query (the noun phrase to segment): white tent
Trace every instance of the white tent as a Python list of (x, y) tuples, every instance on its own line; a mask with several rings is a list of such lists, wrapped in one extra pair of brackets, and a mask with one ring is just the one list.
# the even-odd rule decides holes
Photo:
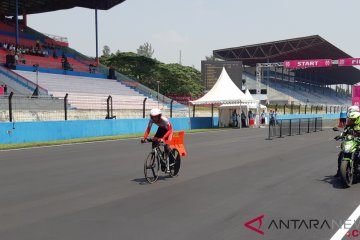
[(248, 89), (246, 89), (245, 94), (246, 97), (252, 100), (254, 100), (253, 96), (251, 95)]
[(191, 102), (194, 105), (214, 104), (237, 103), (241, 103), (248, 102), (246, 103), (257, 102), (254, 98), (245, 95), (234, 83), (229, 76), (224, 67), (218, 79), (214, 86), (213, 86), (209, 92), (199, 99)]
[(225, 105), (230, 104), (234, 104), (233, 108), (219, 108), (219, 127), (225, 127), (229, 126), (231, 115), (234, 109), (239, 115), (241, 112), (241, 106), (243, 106), (247, 109), (246, 112), (248, 111), (250, 106), (254, 106), (254, 109), (258, 109), (259, 101), (254, 99), (248, 90), (245, 95), (234, 83), (229, 76), (224, 67), (217, 81), (210, 91), (200, 98), (200, 99), (190, 102), (194, 105), (217, 104), (223, 104)]

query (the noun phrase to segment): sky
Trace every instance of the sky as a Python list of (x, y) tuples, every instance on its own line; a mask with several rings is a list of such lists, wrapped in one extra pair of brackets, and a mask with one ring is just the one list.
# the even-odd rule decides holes
[[(154, 50), (154, 57), (163, 63), (179, 63), (181, 50), (181, 64), (188, 66), (193, 66), (200, 70), (202, 60), (211, 55), (213, 50), (307, 36), (317, 34), (353, 57), (360, 57), (360, 45), (359, 16), (360, 0), (195, 0), (127, 0), (107, 11), (98, 11), (99, 37), (99, 57), (102, 53), (103, 46), (109, 45), (111, 52), (136, 52), (139, 46), (147, 42), (151, 44)], [(68, 38), (71, 47), (88, 56), (95, 57), (95, 10), (83, 8), (73, 8), (73, 9), (32, 15), (28, 15), (28, 25), (41, 32)]]

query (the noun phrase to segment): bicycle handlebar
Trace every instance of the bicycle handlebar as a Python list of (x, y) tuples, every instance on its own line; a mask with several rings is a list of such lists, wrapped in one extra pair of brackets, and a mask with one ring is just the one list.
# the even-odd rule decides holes
[(158, 139), (151, 138), (147, 138), (146, 141), (147, 142), (157, 142), (161, 145), (165, 145), (166, 143), (163, 142), (158, 140)]

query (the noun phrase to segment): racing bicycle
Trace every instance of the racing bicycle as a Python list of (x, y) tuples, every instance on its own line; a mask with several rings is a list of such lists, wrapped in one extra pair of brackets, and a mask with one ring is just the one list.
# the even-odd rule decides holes
[(156, 182), (159, 176), (159, 170), (167, 174), (172, 177), (177, 176), (179, 172), (181, 163), (181, 157), (179, 151), (175, 148), (171, 148), (171, 152), (170, 150), (169, 155), (165, 160), (165, 148), (164, 150), (165, 143), (155, 138), (147, 138), (145, 142), (156, 142), (155, 146), (148, 155), (144, 163), (144, 173), (146, 180), (150, 183)]

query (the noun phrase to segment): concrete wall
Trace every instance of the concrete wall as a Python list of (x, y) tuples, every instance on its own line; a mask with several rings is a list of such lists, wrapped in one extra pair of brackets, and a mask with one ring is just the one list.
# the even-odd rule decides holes
[[(7, 144), (31, 142), (39, 142), (57, 140), (61, 140), (92, 137), (142, 133), (146, 130), (149, 119), (114, 119), (112, 120), (88, 120), (66, 121), (29, 122), (0, 123), (0, 144)], [(204, 128), (210, 128), (213, 126), (217, 126), (217, 118), (213, 119), (214, 124), (212, 124), (212, 117), (205, 117), (203, 118), (173, 118), (171, 121), (175, 130), (186, 130)], [(152, 131), (156, 131), (156, 126), (154, 126)]]

